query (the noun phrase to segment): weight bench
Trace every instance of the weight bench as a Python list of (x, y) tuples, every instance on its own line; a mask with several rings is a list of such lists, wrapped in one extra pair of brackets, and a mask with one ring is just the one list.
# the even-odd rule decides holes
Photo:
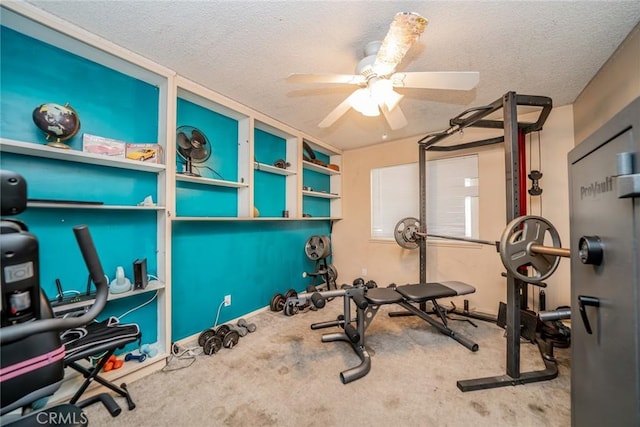
[[(412, 314), (421, 318), (444, 334), (454, 339), (473, 352), (478, 350), (478, 344), (455, 332), (448, 327), (444, 311), (437, 302), (438, 298), (453, 297), (472, 293), (476, 291), (473, 286), (457, 281), (447, 281), (439, 283), (433, 283), (410, 284), (401, 286), (384, 288), (349, 288), (344, 291), (344, 314), (338, 317), (336, 321), (325, 322), (311, 325), (311, 329), (319, 329), (334, 326), (341, 326), (345, 331), (323, 335), (322, 342), (344, 341), (349, 343), (361, 360), (360, 365), (341, 372), (340, 377), (342, 382), (346, 384), (364, 376), (370, 371), (371, 363), (370, 356), (365, 347), (365, 332), (375, 317), (380, 306), (390, 304), (396, 304), (407, 310), (407, 314)], [(424, 308), (427, 302), (431, 302), (434, 307), (434, 313), (438, 315), (439, 321), (435, 319)], [(356, 310), (355, 321), (351, 320), (351, 304), (353, 300)]]
[[(141, 338), (141, 333), (137, 324), (119, 324), (111, 318), (101, 322), (93, 322), (83, 327), (67, 330), (61, 336), (65, 349), (64, 364), (82, 374), (85, 379), (69, 402), (75, 405), (91, 383), (95, 381), (111, 390), (126, 399), (129, 410), (133, 410), (135, 405), (128, 391), (125, 382), (118, 386), (99, 375), (109, 358), (117, 350)], [(121, 413), (121, 408), (110, 395), (103, 393), (84, 400), (77, 405), (84, 407), (98, 401), (102, 402), (113, 418)], [(97, 355), (101, 355), (99, 362), (94, 366), (88, 368), (78, 363), (81, 359), (89, 359)]]

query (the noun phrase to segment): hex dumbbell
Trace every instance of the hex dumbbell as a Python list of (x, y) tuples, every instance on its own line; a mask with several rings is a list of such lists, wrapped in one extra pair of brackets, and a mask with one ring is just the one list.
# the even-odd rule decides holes
[(249, 333), (251, 333), (255, 332), (257, 328), (255, 324), (253, 323), (247, 323), (247, 321), (243, 318), (242, 318), (237, 321), (237, 326), (241, 328), (245, 328)]

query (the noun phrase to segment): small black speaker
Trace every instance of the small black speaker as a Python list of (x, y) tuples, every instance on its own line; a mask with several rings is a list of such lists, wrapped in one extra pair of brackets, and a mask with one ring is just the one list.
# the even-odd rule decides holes
[(134, 282), (134, 289), (145, 289), (148, 283), (147, 268), (147, 262), (146, 257), (142, 259), (138, 259), (133, 262)]

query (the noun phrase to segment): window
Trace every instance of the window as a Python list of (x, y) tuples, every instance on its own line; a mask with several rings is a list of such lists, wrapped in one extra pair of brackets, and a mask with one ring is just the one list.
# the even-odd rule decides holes
[(477, 155), (466, 156), (428, 161), (426, 174), (427, 186), (427, 227), (428, 233), (458, 237), (478, 238), (478, 160)]
[(371, 169), (371, 237), (379, 239), (394, 239), (394, 230), (397, 222), (406, 217), (419, 217), (419, 175), (417, 163), (375, 169)]
[[(426, 173), (427, 221), (427, 231), (432, 234), (478, 238), (478, 155), (469, 155), (458, 157), (428, 161)], [(398, 221), (409, 216), (419, 218), (419, 172), (417, 163), (371, 169), (371, 237), (375, 239), (394, 239), (394, 230)]]

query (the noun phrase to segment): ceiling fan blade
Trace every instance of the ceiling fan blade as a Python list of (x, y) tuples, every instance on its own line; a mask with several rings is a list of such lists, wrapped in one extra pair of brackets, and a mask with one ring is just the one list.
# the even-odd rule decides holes
[(335, 74), (292, 74), (288, 76), (287, 81), (291, 83), (320, 83), (343, 84), (352, 84), (357, 85), (366, 83), (365, 77), (361, 75)]
[(479, 72), (407, 72), (405, 73), (395, 73), (390, 78), (394, 87), (436, 89), (459, 90), (472, 90), (479, 82)]
[(384, 76), (393, 72), (404, 57), (406, 53), (416, 40), (424, 31), (428, 22), (425, 18), (414, 12), (402, 12), (396, 14), (377, 54), (373, 67), (374, 71), (380, 76)]
[(351, 108), (351, 99), (355, 96), (357, 96), (358, 90), (356, 90), (325, 117), (318, 125), (320, 127), (325, 128), (330, 126), (343, 115)]
[(394, 130), (400, 129), (408, 124), (408, 122), (404, 114), (401, 109), (398, 105), (390, 111), (384, 103), (380, 104), (380, 108), (384, 115), (391, 129)]

